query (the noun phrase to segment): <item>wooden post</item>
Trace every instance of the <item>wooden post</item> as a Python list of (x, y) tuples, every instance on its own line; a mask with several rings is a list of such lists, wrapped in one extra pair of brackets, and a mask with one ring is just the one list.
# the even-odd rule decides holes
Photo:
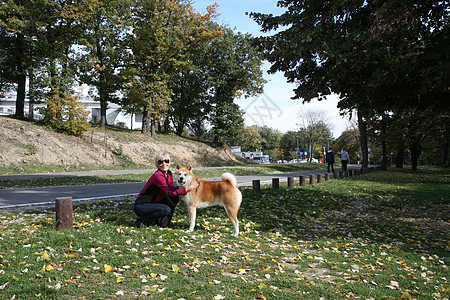
[(348, 177), (349, 175), (347, 174), (349, 174), (347, 170), (345, 170), (344, 173), (344, 177)]
[(348, 170), (348, 176), (351, 177), (353, 176), (353, 170)]
[(343, 171), (339, 171), (339, 178), (342, 179), (344, 175), (344, 172)]
[(326, 181), (330, 180), (330, 173), (326, 173), (325, 175), (325, 179)]
[(59, 230), (69, 229), (73, 229), (73, 212), (72, 197), (61, 197), (55, 199), (56, 217), (56, 229)]
[(315, 183), (315, 175), (314, 174), (310, 174), (309, 179), (309, 181), (310, 185), (314, 185)]
[(300, 186), (305, 186), (306, 182), (305, 184), (306, 180), (304, 175), (300, 175), (302, 176), (299, 176), (299, 182)]
[(288, 186), (286, 187), (290, 188), (294, 188), (294, 178), (292, 177), (288, 177), (287, 180)]
[(253, 191), (258, 194), (259, 192), (260, 194), (260, 180), (254, 180), (252, 181)]
[(317, 183), (320, 184), (322, 183), (323, 179), (323, 174), (317, 174)]
[(333, 178), (336, 179), (338, 178), (336, 170), (334, 173), (333, 171)]
[(272, 186), (274, 190), (279, 190), (279, 178), (272, 178)]

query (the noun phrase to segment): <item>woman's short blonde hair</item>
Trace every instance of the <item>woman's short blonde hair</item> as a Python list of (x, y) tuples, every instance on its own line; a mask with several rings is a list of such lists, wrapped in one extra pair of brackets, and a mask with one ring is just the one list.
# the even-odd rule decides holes
[(157, 169), (159, 165), (158, 162), (160, 160), (169, 159), (170, 161), (170, 156), (167, 152), (163, 151), (163, 152), (158, 153), (155, 158), (155, 164)]

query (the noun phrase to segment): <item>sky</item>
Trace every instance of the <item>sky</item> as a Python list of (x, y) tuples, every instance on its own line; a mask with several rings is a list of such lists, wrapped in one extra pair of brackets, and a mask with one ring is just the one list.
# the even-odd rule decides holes
[[(299, 113), (306, 110), (323, 112), (329, 121), (330, 128), (335, 138), (338, 138), (342, 132), (346, 130), (349, 125), (347, 118), (342, 118), (337, 107), (338, 99), (336, 95), (329, 96), (326, 100), (321, 101), (313, 100), (310, 103), (302, 104), (302, 100), (292, 100), (294, 92), (295, 85), (287, 83), (283, 74), (279, 72), (275, 74), (268, 74), (267, 71), (270, 66), (268, 62), (263, 63), (264, 77), (268, 82), (264, 88), (264, 93), (258, 96), (245, 99), (236, 99), (235, 101), (245, 112), (245, 126), (250, 126), (254, 125), (271, 127), (284, 133), (290, 130), (297, 130), (301, 121)], [(197, 12), (206, 13), (206, 7), (215, 3), (219, 4), (218, 11), (221, 15), (215, 21), (220, 24), (231, 28), (243, 33), (250, 33), (255, 36), (268, 35), (260, 32), (260, 26), (244, 13), (251, 12), (271, 13), (275, 15), (283, 14), (284, 10), (276, 6), (277, 0), (193, 0), (193, 5)]]

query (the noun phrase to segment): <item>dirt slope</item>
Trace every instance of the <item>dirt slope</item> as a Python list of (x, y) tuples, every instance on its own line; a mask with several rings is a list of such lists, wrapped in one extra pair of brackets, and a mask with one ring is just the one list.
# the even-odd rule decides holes
[(94, 166), (99, 169), (115, 166), (153, 168), (155, 154), (161, 151), (167, 151), (171, 156), (173, 161), (186, 165), (191, 164), (194, 168), (208, 165), (223, 165), (237, 162), (229, 150), (219, 150), (202, 143), (180, 138), (172, 135), (160, 135), (157, 140), (138, 132), (111, 130), (106, 131), (96, 128), (90, 129), (84, 137), (80, 138), (54, 132), (35, 124), (6, 117), (0, 117), (0, 166), (14, 166), (19, 168), (24, 165), (36, 164), (55, 165), (63, 166), (70, 170), (79, 169), (88, 166)]

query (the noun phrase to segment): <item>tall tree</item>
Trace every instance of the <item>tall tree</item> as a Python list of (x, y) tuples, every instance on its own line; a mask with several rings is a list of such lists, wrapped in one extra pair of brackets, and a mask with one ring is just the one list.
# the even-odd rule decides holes
[(141, 109), (143, 116), (142, 132), (146, 133), (148, 129), (148, 120), (152, 123), (152, 136), (156, 137), (154, 124), (166, 117), (169, 108), (168, 104), (171, 100), (171, 93), (168, 82), (170, 76), (175, 70), (190, 67), (186, 61), (188, 52), (197, 47), (199, 43), (214, 38), (219, 32), (210, 31), (208, 27), (212, 17), (216, 16), (215, 6), (210, 6), (206, 14), (202, 15), (195, 12), (189, 1), (181, 0), (136, 0), (133, 9), (133, 32), (130, 36), (129, 44), (131, 50), (127, 66), (123, 73), (124, 77), (128, 81), (125, 92), (127, 98), (133, 102), (135, 107)]
[(236, 145), (242, 146), (241, 147), (243, 152), (244, 151), (257, 151), (261, 150), (261, 146), (263, 140), (257, 127), (258, 126), (248, 126), (250, 127), (245, 127), (239, 136)]
[(308, 142), (308, 146), (309, 160), (311, 162), (317, 147), (327, 145), (327, 142), (332, 139), (331, 132), (328, 119), (324, 112), (308, 110), (304, 110), (299, 113), (300, 122), (299, 125), (299, 132), (302, 132), (306, 138)]
[(33, 53), (33, 44), (32, 40), (35, 36), (37, 32), (37, 22), (41, 15), (40, 6), (35, 1), (23, 0), (16, 0), (12, 1), (0, 1), (0, 45), (2, 50), (0, 53), (0, 59), (2, 63), (0, 75), (1, 77), (0, 81), (4, 86), (14, 84), (17, 90), (16, 107), (15, 115), (20, 118), (24, 118), (24, 112), (26, 85), (26, 78), (28, 70), (31, 64), (31, 53)]
[(252, 43), (253, 38), (250, 34), (236, 33), (231, 28), (223, 28), (224, 33), (223, 37), (214, 39), (205, 53), (205, 57), (208, 61), (208, 76), (210, 83), (209, 88), (211, 113), (209, 118), (214, 136), (214, 144), (219, 143), (224, 136), (231, 136), (236, 135), (236, 128), (243, 125), (243, 113), (234, 102), (235, 98), (251, 96), (262, 92), (265, 81), (261, 70), (262, 60), (261, 54)]
[(89, 5), (88, 19), (83, 23), (84, 31), (83, 37), (79, 41), (82, 57), (84, 62), (81, 66), (81, 81), (97, 88), (95, 97), (100, 103), (100, 125), (103, 129), (107, 124), (106, 114), (108, 102), (118, 102), (118, 92), (121, 87), (119, 72), (123, 65), (123, 61), (125, 54), (124, 40), (129, 29), (127, 26), (130, 20), (129, 12), (129, 8), (132, 3), (132, 0), (108, 0), (104, 1), (88, 1)]
[(205, 123), (207, 122), (210, 111), (208, 93), (209, 84), (208, 75), (208, 62), (204, 62), (203, 57), (205, 45), (201, 45), (198, 50), (191, 53), (189, 60), (192, 62), (192, 68), (185, 70), (181, 70), (170, 77), (170, 87), (172, 91), (172, 98), (170, 116), (172, 122), (175, 128), (175, 133), (180, 136), (187, 127), (198, 139), (202, 136), (206, 129)]
[(267, 126), (262, 126), (264, 127), (258, 127), (259, 133), (261, 135), (262, 139), (261, 147), (263, 151), (273, 151), (279, 148), (281, 138), (283, 135), (283, 133), (277, 130), (271, 128)]
[[(299, 137), (299, 133), (295, 131), (288, 131), (281, 137), (280, 144), (280, 150), (282, 157), (283, 161), (285, 159), (296, 157), (296, 153), (297, 153), (295, 149), (297, 146), (297, 142)], [(305, 148), (304, 150), (306, 150), (306, 144), (301, 141), (299, 141), (299, 148), (303, 150), (303, 144)]]
[(262, 86), (264, 82), (261, 69), (262, 59), (260, 54), (251, 43), (252, 39), (251, 35), (235, 32), (229, 28), (223, 28), (215, 24), (211, 24), (211, 30), (222, 31), (223, 35), (203, 44), (193, 53), (189, 56), (189, 60), (192, 64), (193, 68), (184, 70), (172, 77), (171, 82), (173, 86), (174, 98), (172, 105), (173, 118), (178, 131), (187, 124), (192, 128), (200, 123), (207, 122), (211, 125), (211, 132), (214, 136), (214, 144), (221, 142), (225, 137), (228, 141), (236, 138), (243, 126), (243, 113), (234, 101), (238, 97), (252, 95), (262, 92)]
[[(449, 24), (448, 19), (448, 1), (397, 1), (393, 0), (375, 1), (304, 1), (284, 0), (278, 2), (279, 6), (286, 8), (286, 12), (279, 16), (252, 13), (252, 17), (261, 25), (264, 31), (274, 30), (284, 25), (274, 36), (260, 38), (259, 43), (272, 65), (270, 72), (283, 71), (289, 82), (298, 83), (294, 99), (302, 99), (307, 102), (314, 98), (323, 99), (332, 92), (339, 94), (341, 98), (339, 106), (344, 112), (358, 109), (358, 119), (360, 123), (361, 144), (366, 142), (364, 118), (395, 109), (418, 108), (449, 110), (449, 104), (444, 101), (449, 95), (449, 52), (445, 50), (448, 39)], [(363, 155), (363, 166), (367, 166), (367, 143), (362, 145)]]
[(358, 133), (357, 130), (353, 129), (349, 129), (345, 131), (344, 131), (333, 144), (332, 146), (333, 150), (335, 153), (339, 153), (344, 147), (349, 154), (351, 163), (352, 162), (356, 162), (359, 151), (358, 137)]

